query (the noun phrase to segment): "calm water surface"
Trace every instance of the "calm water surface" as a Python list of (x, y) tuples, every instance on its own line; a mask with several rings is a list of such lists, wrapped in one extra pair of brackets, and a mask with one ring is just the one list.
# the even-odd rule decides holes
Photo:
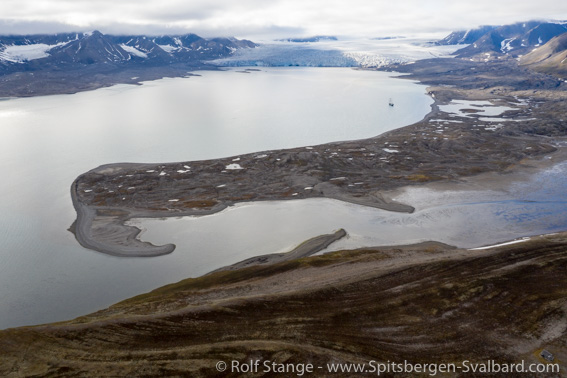
[[(199, 250), (184, 254), (183, 248), (168, 256), (148, 259), (120, 259), (84, 249), (79, 246), (68, 229), (75, 217), (69, 194), (70, 183), (80, 174), (101, 164), (117, 162), (164, 162), (214, 158), (258, 151), (369, 137), (420, 120), (430, 109), (431, 99), (425, 95), (425, 87), (406, 80), (391, 79), (387, 73), (338, 69), (280, 68), (246, 74), (235, 72), (203, 72), (201, 77), (159, 80), (139, 86), (124, 85), (71, 95), (62, 95), (0, 101), (0, 272), (0, 328), (62, 320), (97, 310), (120, 300), (184, 278), (201, 274), (224, 264), (224, 260), (208, 257), (234, 253), (230, 242), (214, 243), (211, 239), (222, 240), (214, 223), (197, 235)], [(223, 230), (245, 245), (235, 258), (279, 250), (312, 235), (305, 232), (298, 222), (272, 230), (273, 242), (256, 239), (257, 233), (238, 234), (239, 229)], [(397, 102), (393, 109), (387, 105), (389, 96)]]

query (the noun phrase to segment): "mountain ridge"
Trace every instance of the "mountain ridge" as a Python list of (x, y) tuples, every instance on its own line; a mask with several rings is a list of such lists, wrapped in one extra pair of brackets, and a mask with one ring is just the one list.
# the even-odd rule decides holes
[(58, 67), (77, 68), (81, 65), (102, 64), (124, 65), (141, 64), (156, 66), (178, 63), (190, 63), (203, 62), (228, 56), (238, 49), (243, 48), (253, 48), (257, 45), (247, 40), (240, 40), (233, 38), (219, 38), (205, 39), (195, 34), (177, 35), (153, 37), (142, 35), (107, 35), (96, 30), (88, 33), (73, 33), (0, 36), (0, 74), (4, 74), (24, 71), (34, 71)]
[(559, 35), (567, 32), (567, 24), (563, 21), (533, 21), (519, 22), (514, 24), (494, 26), (482, 26), (478, 28), (465, 31), (457, 31), (453, 32), (443, 39), (436, 42), (441, 45), (458, 44), (466, 44), (468, 45), (454, 52), (455, 56), (461, 58), (474, 58), (479, 56), (484, 60), (502, 56), (510, 56), (515, 58), (528, 53), (535, 48), (543, 45)]
[(199, 69), (218, 69), (210, 61), (232, 55), (235, 51), (245, 48), (256, 48), (256, 44), (250, 41), (233, 38), (216, 38), (206, 39), (195, 34), (150, 36), (140, 35), (107, 35), (95, 30), (87, 33), (72, 33), (0, 36), (0, 97), (25, 97), (58, 94), (67, 94), (119, 84), (139, 84), (143, 81), (154, 80), (166, 77), (184, 77)]

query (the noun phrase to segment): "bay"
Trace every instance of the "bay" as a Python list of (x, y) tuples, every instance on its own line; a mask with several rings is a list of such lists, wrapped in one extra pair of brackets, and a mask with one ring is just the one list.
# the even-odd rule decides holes
[[(279, 251), (314, 235), (298, 222), (280, 227), (260, 240), (253, 232), (240, 237), (245, 252), (235, 252), (229, 240), (221, 245), (206, 241), (206, 235), (219, 240), (221, 226), (213, 223), (196, 236), (202, 240), (199, 248), (185, 253), (182, 248), (167, 256), (146, 259), (113, 257), (81, 248), (68, 230), (75, 217), (69, 194), (70, 185), (77, 176), (99, 165), (118, 162), (164, 162), (208, 159), (259, 151), (370, 137), (418, 121), (429, 111), (432, 101), (425, 93), (425, 87), (407, 80), (393, 79), (389, 73), (336, 68), (266, 68), (259, 71), (241, 72), (237, 70), (200, 72), (200, 76), (146, 82), (142, 86), (120, 85), (77, 94), (1, 100), (0, 105), (0, 260), (0, 328), (42, 323), (68, 319), (103, 308), (115, 302), (169, 283), (205, 273), (224, 264), (223, 254), (232, 254), (232, 258)], [(387, 105), (390, 96), (397, 103), (393, 109)]]

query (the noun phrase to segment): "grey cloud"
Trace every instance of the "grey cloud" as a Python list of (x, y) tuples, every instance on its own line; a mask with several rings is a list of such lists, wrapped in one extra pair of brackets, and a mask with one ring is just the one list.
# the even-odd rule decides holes
[(76, 26), (58, 22), (34, 21), (22, 21), (4, 20), (0, 19), (0, 34), (5, 35), (16, 34), (14, 35), (23, 34), (62, 33), (79, 32), (86, 31)]
[(504, 0), (476, 0), (472, 2), (462, 2), (443, 0), (406, 0), (402, 1), (368, 0), (284, 0), (269, 1), (261, 0), (158, 0), (3, 0), (0, 4), (0, 33), (46, 33), (98, 29), (104, 32), (118, 34), (157, 34), (194, 32), (209, 36), (226, 35), (267, 38), (319, 34), (330, 34), (362, 36), (413, 34), (428, 32), (449, 32), (456, 29), (470, 28), (485, 24), (502, 24), (540, 18), (567, 19), (567, 3), (554, 0), (540, 0), (536, 2)]

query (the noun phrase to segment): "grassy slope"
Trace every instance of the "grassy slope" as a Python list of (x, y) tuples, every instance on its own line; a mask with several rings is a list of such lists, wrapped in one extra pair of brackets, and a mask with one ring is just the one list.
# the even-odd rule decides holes
[(437, 245), (419, 246), (403, 249), (371, 249), (341, 252), (282, 263), (267, 267), (254, 267), (186, 280), (120, 303), (106, 310), (69, 322), (45, 326), (21, 328), (0, 332), (0, 375), (33, 374), (64, 376), (69, 375), (170, 375), (215, 376), (215, 361), (260, 359), (288, 363), (365, 362), (370, 360), (427, 362), (495, 359), (500, 362), (524, 360), (538, 362), (537, 352), (544, 348), (550, 349), (562, 362), (567, 359), (567, 233), (487, 251), (460, 251)]

